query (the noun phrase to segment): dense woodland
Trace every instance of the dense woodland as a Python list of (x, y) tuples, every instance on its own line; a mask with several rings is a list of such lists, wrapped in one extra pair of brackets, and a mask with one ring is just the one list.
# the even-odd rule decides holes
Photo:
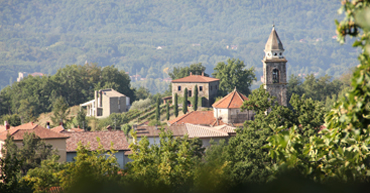
[[(288, 73), (297, 75), (313, 73), (319, 76), (329, 75), (337, 78), (350, 67), (357, 65), (356, 57), (359, 52), (351, 47), (351, 43), (340, 45), (333, 39), (335, 26), (332, 20), (342, 17), (337, 14), (339, 2), (335, 0), (320, 1), (291, 0), (287, 1), (272, 0), (253, 1), (249, 0), (237, 1), (224, 1), (216, 0), (204, 1), (196, 0), (188, 1), (166, 0), (118, 1), (114, 0), (96, 1), (85, 0), (81, 1), (65, 0), (58, 1), (14, 0), (0, 1), (0, 89), (15, 81), (19, 72), (41, 72), (52, 76), (62, 67), (73, 64), (96, 63), (101, 67), (114, 65), (132, 75), (137, 74), (149, 79), (141, 83), (134, 83), (135, 87), (146, 86), (152, 93), (163, 92), (167, 86), (155, 79), (168, 77), (166, 68), (182, 67), (200, 62), (207, 68), (206, 72), (210, 75), (218, 62), (233, 58), (243, 60), (248, 68), (255, 66), (258, 81), (262, 73), (262, 60), (264, 47), (274, 22), (286, 50), (285, 54), (288, 61)], [(237, 45), (237, 49), (230, 48)], [(163, 49), (157, 49), (159, 45)]]

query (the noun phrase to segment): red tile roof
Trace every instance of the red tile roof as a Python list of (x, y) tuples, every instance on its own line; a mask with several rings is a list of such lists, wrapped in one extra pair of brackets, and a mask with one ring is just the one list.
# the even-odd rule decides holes
[(214, 116), (214, 115), (213, 111), (193, 111), (191, 112), (186, 114), (178, 117), (172, 120), (171, 120), (167, 122), (171, 125), (176, 124), (181, 124), (188, 123), (198, 125), (216, 125), (224, 124), (220, 119), (218, 122), (218, 124), (217, 124), (217, 120)]
[(13, 136), (14, 140), (23, 140), (23, 137), (26, 132), (29, 133), (34, 133), (39, 137), (42, 139), (61, 139), (68, 138), (68, 136), (54, 132), (39, 125), (31, 122), (24, 124), (19, 126), (10, 128), (9, 130), (0, 132), (0, 139), (5, 140), (7, 136), (7, 134), (11, 134), (9, 135)]
[(101, 138), (100, 139), (100, 142), (105, 150), (110, 150), (111, 148), (111, 143), (113, 143), (113, 149), (116, 150), (129, 150), (129, 145), (123, 131), (99, 131), (95, 132), (81, 132), (65, 133), (71, 137), (66, 141), (66, 151), (69, 152), (76, 152), (77, 147), (80, 140), (83, 145), (91, 144), (90, 145), (90, 150), (97, 150), (99, 144), (97, 141), (97, 137)]
[(216, 78), (208, 77), (200, 75), (192, 75), (182, 78), (170, 81), (173, 83), (179, 83), (183, 82), (194, 83), (202, 83), (218, 81), (220, 80)]
[(213, 104), (212, 106), (215, 108), (229, 108), (227, 109), (234, 108), (240, 108), (245, 100), (249, 100), (248, 98), (239, 92), (235, 89), (234, 90), (234, 91), (230, 93), (226, 96)]
[(61, 125), (56, 127), (55, 127), (50, 130), (58, 133), (73, 132), (84, 132), (84, 130), (80, 128), (74, 128), (66, 129), (62, 126)]

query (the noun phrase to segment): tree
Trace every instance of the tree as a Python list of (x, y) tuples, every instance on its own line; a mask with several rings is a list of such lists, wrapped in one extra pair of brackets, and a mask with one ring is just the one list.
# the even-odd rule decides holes
[(65, 163), (60, 163), (58, 162), (59, 156), (53, 156), (51, 159), (43, 160), (40, 167), (37, 167), (28, 171), (26, 176), (25, 176), (21, 179), (33, 188), (33, 192), (38, 193), (50, 192), (50, 188), (53, 187), (60, 187), (60, 176), (57, 174), (66, 168), (67, 164)]
[(183, 101), (183, 107), (182, 108), (183, 114), (186, 114), (188, 110), (188, 107), (187, 109), (188, 105), (188, 97), (187, 99), (188, 95), (188, 91), (186, 87), (184, 90)]
[(76, 118), (77, 122), (77, 126), (84, 129), (84, 131), (86, 127), (87, 129), (88, 123), (88, 122), (86, 118), (86, 112), (82, 109), (79, 111), (78, 112)]
[(156, 121), (159, 121), (160, 119), (160, 99), (158, 98), (156, 102), (155, 118)]
[(13, 126), (17, 126), (21, 125), (21, 119), (18, 114), (15, 114), (11, 115), (5, 115), (1, 117), (0, 122), (3, 123), (5, 122), (3, 121), (7, 121), (9, 125)]
[(198, 107), (198, 89), (197, 85), (195, 85), (194, 90), (193, 106), (193, 110), (196, 111), (197, 111)]
[(97, 150), (91, 151), (89, 146), (84, 146), (80, 143), (78, 144), (77, 151), (77, 156), (73, 159), (76, 161), (68, 163), (66, 168), (57, 174), (60, 179), (60, 184), (64, 191), (69, 192), (72, 190), (79, 192), (78, 190), (91, 191), (96, 191), (96, 188), (103, 187), (104, 184), (110, 184), (113, 182), (118, 182), (121, 176), (119, 173), (120, 168), (114, 155), (115, 152), (112, 147), (110, 151), (106, 151), (101, 144), (99, 138), (97, 138), (99, 145)]
[(166, 120), (168, 121), (170, 118), (170, 108), (169, 103), (166, 103)]
[(203, 72), (205, 77), (206, 76), (210, 76), (208, 74), (204, 73), (205, 71), (206, 67), (201, 64), (203, 63), (197, 63), (195, 64), (191, 64), (190, 67), (175, 67), (172, 72), (168, 73), (169, 75), (173, 80), (185, 77), (190, 75), (190, 71), (193, 75), (201, 75)]
[(175, 93), (174, 100), (174, 104), (173, 109), (174, 107), (174, 113), (175, 117), (178, 117), (178, 97), (177, 93)]
[(69, 107), (66, 101), (63, 97), (59, 97), (54, 101), (53, 106), (53, 114), (51, 117), (51, 119), (55, 127), (56, 126), (62, 124), (66, 126), (69, 122), (70, 120), (68, 117), (70, 110), (68, 110)]
[(19, 183), (18, 182), (20, 178), (20, 169), (22, 161), (21, 160), (18, 156), (17, 147), (12, 136), (9, 135), (8, 134), (2, 149), (1, 150), (2, 156), (0, 159), (0, 188), (1, 192), (16, 192), (19, 187)]
[[(146, 137), (142, 138), (139, 142), (130, 144), (130, 149), (134, 152), (129, 156), (133, 161), (128, 163), (127, 175), (126, 176), (129, 183), (133, 183), (137, 182), (144, 183), (144, 185), (148, 187), (153, 186), (166, 185), (175, 191), (182, 191), (187, 190), (193, 182), (196, 167), (199, 159), (193, 151), (194, 149), (186, 136), (182, 139), (174, 138), (170, 131), (166, 132), (162, 128), (161, 130), (159, 143), (150, 145), (148, 140)], [(135, 141), (137, 141), (135, 133), (131, 133)]]
[(220, 79), (219, 91), (221, 95), (225, 95), (228, 93), (232, 92), (235, 88), (242, 93), (247, 96), (251, 93), (250, 88), (251, 85), (254, 80), (257, 80), (255, 76), (255, 70), (253, 67), (249, 69), (244, 69), (245, 67), (244, 62), (237, 59), (237, 60), (233, 58), (234, 59), (228, 59), (226, 65), (225, 62), (219, 62), (215, 68), (214, 69), (214, 73), (212, 73), (212, 76), (216, 78)]
[(151, 95), (150, 91), (148, 91), (150, 90), (146, 88), (141, 86), (142, 87), (140, 87), (134, 91), (135, 93), (135, 100), (145, 99), (150, 97)]

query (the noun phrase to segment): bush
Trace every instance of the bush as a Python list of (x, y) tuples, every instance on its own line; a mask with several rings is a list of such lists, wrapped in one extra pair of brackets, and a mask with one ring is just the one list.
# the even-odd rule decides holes
[(145, 99), (141, 99), (138, 101), (134, 101), (132, 104), (131, 109), (133, 110), (137, 109), (138, 110), (144, 110), (148, 108), (150, 105), (151, 107), (152, 102), (153, 101), (149, 98)]

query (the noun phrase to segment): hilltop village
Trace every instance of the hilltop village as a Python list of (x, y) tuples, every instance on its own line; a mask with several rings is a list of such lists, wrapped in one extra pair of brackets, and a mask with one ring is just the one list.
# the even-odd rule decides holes
[[(203, 71), (200, 75), (193, 75), (191, 71), (189, 76), (177, 79), (171, 81), (172, 96), (163, 98), (163, 103), (171, 107), (178, 106), (184, 109), (184, 104), (188, 109), (183, 114), (167, 121), (165, 125), (160, 123), (150, 127), (148, 123), (134, 124), (131, 129), (135, 134), (139, 142), (145, 136), (151, 144), (159, 143), (160, 139), (161, 127), (166, 131), (171, 131), (174, 137), (184, 137), (186, 134), (190, 139), (197, 138), (201, 140), (203, 149), (209, 147), (212, 141), (216, 142), (222, 139), (227, 140), (231, 137), (235, 136), (237, 127), (242, 127), (246, 120), (254, 120), (255, 113), (251, 110), (242, 110), (241, 108), (244, 102), (249, 100), (245, 95), (239, 92), (236, 88), (225, 96), (215, 101), (220, 88), (220, 79), (206, 76)], [(24, 133), (33, 133), (57, 150), (60, 162), (72, 162), (76, 156), (78, 143), (85, 145), (90, 144), (90, 150), (97, 150), (98, 146), (97, 137), (100, 138), (100, 142), (105, 150), (110, 150), (113, 143), (113, 149), (118, 152), (114, 154), (121, 168), (125, 168), (125, 166), (130, 160), (129, 156), (132, 152), (129, 147), (129, 142), (133, 141), (132, 136), (127, 132), (116, 130), (116, 126), (106, 125), (106, 131), (85, 131), (80, 124), (77, 128), (66, 128), (62, 121), (59, 126), (50, 128), (50, 119), (45, 126), (31, 122), (16, 126), (10, 126), (7, 120), (0, 128), (1, 144), (4, 144), (8, 134), (13, 137), (17, 145), (21, 146), (24, 135)], [(274, 27), (273, 28), (265, 46), (265, 56), (262, 61), (264, 71), (263, 76), (264, 89), (270, 93), (270, 95), (276, 97), (276, 101), (281, 105), (287, 106), (287, 89), (286, 66), (287, 61), (283, 55), (284, 51), (283, 45)], [(106, 88), (94, 92), (94, 99), (79, 105), (83, 109), (87, 117), (105, 118), (114, 113), (122, 113), (129, 112), (130, 108), (130, 97), (111, 88)], [(177, 104), (179, 99), (183, 104)], [(194, 100), (198, 104), (193, 104)], [(195, 97), (198, 99), (191, 99)]]

